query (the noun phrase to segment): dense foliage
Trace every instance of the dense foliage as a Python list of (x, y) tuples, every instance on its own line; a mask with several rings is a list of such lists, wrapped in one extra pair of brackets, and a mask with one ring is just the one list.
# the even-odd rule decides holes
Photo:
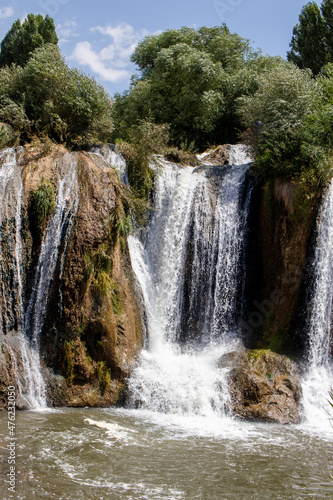
[(59, 51), (53, 21), (48, 17), (30, 15), (23, 23), (16, 21), (1, 44), (0, 93), (0, 146), (12, 145), (36, 135), (40, 137), (46, 136), (69, 145), (89, 145), (95, 142), (116, 141), (127, 161), (129, 179), (135, 196), (147, 198), (152, 187), (154, 172), (150, 167), (150, 155), (161, 153), (176, 161), (195, 162), (194, 151), (209, 145), (246, 139), (256, 150), (255, 168), (258, 174), (267, 178), (282, 176), (291, 178), (311, 194), (316, 193), (332, 175), (333, 131), (333, 65), (328, 61), (333, 61), (333, 0), (323, 0), (321, 8), (312, 1), (303, 8), (294, 31), (287, 63), (281, 58), (267, 57), (252, 49), (248, 41), (230, 32), (226, 25), (196, 29), (185, 27), (146, 37), (135, 49), (132, 58), (141, 75), (133, 77), (129, 91), (116, 95), (113, 103), (103, 87), (94, 80), (76, 69), (69, 69)]
[(97, 140), (108, 141), (112, 131), (111, 100), (105, 89), (92, 78), (75, 69), (69, 69), (59, 51), (58, 47), (53, 44), (47, 44), (33, 52), (30, 58), (23, 68), (16, 65), (6, 66), (0, 69), (0, 145), (8, 145), (16, 143), (20, 138), (27, 138), (34, 134), (38, 136), (48, 136), (59, 142), (65, 142), (69, 145), (80, 142), (93, 142)]
[(177, 30), (168, 30), (158, 35), (146, 37), (137, 47), (132, 56), (132, 61), (136, 63), (141, 72), (141, 78), (133, 78), (130, 90), (122, 95), (115, 96), (114, 115), (117, 134), (127, 140), (131, 129), (143, 119), (150, 119), (158, 124), (168, 124), (172, 141), (177, 145), (194, 142), (198, 147), (213, 143), (235, 140), (240, 124), (235, 105), (237, 97), (255, 92), (257, 85), (257, 77), (264, 67), (276, 64), (274, 58), (266, 58), (251, 49), (248, 41), (230, 32), (226, 25), (212, 28), (204, 27), (197, 30), (185, 27)]
[(301, 68), (310, 68), (314, 74), (318, 74), (323, 66), (329, 62), (333, 62), (333, 0), (323, 0), (321, 8), (314, 2), (310, 2), (304, 6), (299, 17), (299, 23), (294, 27), (292, 39), (290, 44), (291, 50), (287, 53), (288, 60), (296, 64)]
[[(244, 135), (256, 150), (255, 168), (257, 173), (267, 179), (282, 177), (293, 179), (298, 187), (298, 196), (301, 204), (305, 209), (311, 207), (321, 189), (332, 177), (333, 139), (333, 66), (329, 64), (315, 80), (310, 70), (302, 70), (290, 63), (283, 62), (277, 67), (261, 75), (258, 91), (253, 95), (244, 97), (239, 99), (239, 111), (243, 124), (249, 128)], [(261, 121), (260, 127), (254, 129), (253, 124), (256, 119)]]
[(47, 44), (53, 44), (57, 45), (58, 41), (53, 20), (47, 14), (45, 19), (40, 15), (29, 14), (22, 24), (20, 20), (15, 21), (11, 28), (1, 43), (0, 62), (0, 67), (8, 66), (14, 63), (20, 66), (24, 66), (30, 58), (33, 51)]
[(122, 153), (126, 160), (129, 181), (132, 187), (138, 196), (147, 198), (153, 186), (154, 173), (149, 164), (151, 155), (166, 152), (169, 138), (168, 131), (168, 127), (164, 125), (157, 125), (147, 120), (141, 120), (136, 127), (132, 128), (128, 137), (129, 141), (120, 143), (119, 146)]

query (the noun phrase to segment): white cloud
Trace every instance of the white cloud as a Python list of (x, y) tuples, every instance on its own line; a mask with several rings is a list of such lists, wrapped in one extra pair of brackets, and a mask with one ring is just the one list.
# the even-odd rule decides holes
[(4, 19), (10, 17), (14, 15), (14, 9), (11, 7), (4, 7), (0, 8), (0, 19)]
[(80, 35), (77, 32), (78, 24), (74, 21), (68, 21), (63, 24), (58, 24), (56, 27), (56, 31), (59, 38), (59, 43), (64, 43), (68, 42), (71, 37), (76, 37)]
[(99, 54), (94, 51), (90, 43), (86, 41), (87, 42), (79, 42), (76, 46), (70, 58), (76, 60), (79, 64), (88, 66), (92, 71), (102, 77), (103, 79), (111, 82), (115, 82), (127, 79), (129, 76), (129, 72), (125, 70), (118, 69), (109, 64), (110, 65), (106, 64)]
[(82, 65), (87, 65), (93, 72), (97, 74), (105, 80), (112, 82), (116, 82), (128, 79), (130, 75), (130, 71), (126, 69), (131, 64), (130, 57), (138, 43), (148, 32), (145, 30), (136, 31), (132, 26), (122, 23), (115, 27), (109, 26), (104, 27), (98, 26), (90, 29), (93, 32), (98, 32), (104, 35), (109, 35), (113, 41), (98, 52), (94, 50), (89, 42), (79, 42), (72, 53), (71, 58), (75, 60)]

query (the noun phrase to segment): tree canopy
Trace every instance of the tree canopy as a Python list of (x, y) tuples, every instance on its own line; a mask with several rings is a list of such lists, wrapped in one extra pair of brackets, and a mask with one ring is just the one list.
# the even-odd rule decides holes
[(256, 77), (263, 67), (274, 63), (274, 58), (264, 58), (260, 53), (252, 50), (248, 40), (230, 32), (226, 25), (211, 28), (203, 27), (197, 30), (186, 27), (174, 30), (168, 30), (156, 36), (149, 36), (139, 43), (132, 56), (132, 61), (136, 63), (141, 73), (141, 77), (134, 77), (129, 91), (115, 97), (114, 114), (117, 133), (125, 140), (129, 130), (143, 119), (151, 118), (154, 122), (168, 124), (172, 141), (177, 144), (194, 142), (199, 148), (208, 143), (236, 140), (237, 130), (241, 125), (235, 110), (235, 99), (241, 95), (253, 92), (256, 88)]
[(323, 0), (321, 8), (314, 2), (310, 2), (304, 6), (300, 14), (298, 24), (294, 27), (292, 39), (290, 45), (291, 49), (287, 55), (288, 60), (294, 63), (301, 68), (310, 68), (315, 75), (319, 73), (322, 67), (329, 62), (333, 62), (333, 0)]
[(38, 136), (48, 136), (57, 141), (69, 144), (80, 142), (108, 141), (113, 128), (111, 114), (112, 102), (105, 89), (92, 78), (75, 69), (69, 69), (57, 46), (53, 44), (48, 44), (35, 50), (24, 67), (13, 65), (0, 68), (0, 121), (7, 137), (11, 137), (11, 142), (15, 142), (21, 136), (28, 136), (34, 134)]
[(46, 44), (53, 44), (57, 45), (58, 39), (56, 33), (53, 19), (46, 15), (44, 20), (42, 15), (29, 14), (22, 24), (20, 20), (15, 21), (9, 31), (1, 42), (0, 63), (0, 67), (8, 66), (14, 63), (20, 66), (24, 66), (27, 62), (35, 50)]

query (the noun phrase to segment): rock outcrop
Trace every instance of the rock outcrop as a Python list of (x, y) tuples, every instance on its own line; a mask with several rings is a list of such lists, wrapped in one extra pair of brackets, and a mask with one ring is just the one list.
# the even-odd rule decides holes
[[(137, 299), (136, 284), (131, 268), (127, 243), (126, 216), (128, 209), (128, 196), (114, 169), (99, 155), (82, 152), (69, 154), (77, 165), (78, 185), (77, 209), (69, 222), (71, 229), (63, 234), (54, 274), (49, 288), (47, 306), (40, 337), (41, 366), (47, 389), (48, 405), (89, 406), (108, 406), (120, 400), (124, 389), (125, 379), (142, 345), (142, 331), (141, 308)], [(29, 146), (20, 152), (18, 159), (23, 181), (21, 233), (22, 237), (22, 302), (25, 311), (30, 296), (44, 232), (47, 225), (47, 211), (43, 205), (43, 220), (35, 210), (34, 195), (43, 185), (47, 194), (46, 205), (52, 207), (52, 198), (57, 192), (59, 180), (59, 166), (68, 153), (64, 147), (54, 145), (47, 148), (39, 144)], [(4, 332), (5, 339), (0, 357), (0, 397), (0, 407), (4, 406), (6, 387), (15, 381), (14, 366), (16, 344), (9, 339), (15, 339), (15, 328), (10, 332)], [(13, 315), (17, 314), (17, 306), (13, 311)], [(12, 325), (18, 324), (13, 317)]]
[(304, 296), (311, 262), (311, 241), (318, 203), (314, 201), (313, 208), (301, 213), (297, 210), (297, 185), (291, 181), (278, 179), (263, 185), (258, 183), (254, 189), (249, 220), (246, 289), (247, 302), (244, 315), (243, 328), (247, 338), (247, 347), (266, 348), (283, 353), (301, 354), (305, 341), (301, 337), (301, 319), (306, 317)]
[(257, 420), (281, 423), (282, 424), (297, 423), (301, 420), (300, 410), (301, 388), (298, 368), (296, 364), (287, 357), (265, 350), (246, 350), (229, 353), (223, 356), (218, 364), (222, 368), (230, 368), (228, 375), (228, 380), (230, 395), (230, 409), (233, 415), (241, 419)]

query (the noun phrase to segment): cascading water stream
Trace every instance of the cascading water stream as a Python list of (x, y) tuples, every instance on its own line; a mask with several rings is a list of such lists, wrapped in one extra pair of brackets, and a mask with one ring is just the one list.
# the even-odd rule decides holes
[(55, 208), (44, 234), (38, 262), (35, 274), (33, 287), (27, 309), (25, 320), (25, 329), (34, 347), (39, 350), (39, 343), (48, 302), (49, 291), (58, 260), (58, 255), (63, 236), (67, 239), (66, 230), (68, 226), (71, 230), (71, 218), (76, 214), (79, 199), (77, 169), (77, 158), (75, 155), (67, 154), (57, 161), (58, 177), (58, 190), (55, 204)]
[(17, 386), (20, 394), (24, 399), (29, 407), (37, 407), (44, 406), (44, 400), (39, 389), (43, 384), (40, 369), (39, 355), (32, 349), (24, 332), (23, 288), (22, 265), (21, 213), (22, 205), (23, 187), (21, 175), (21, 168), (18, 161), (18, 156), (24, 150), (6, 149), (0, 152), (0, 197), (1, 201), (0, 212), (1, 237), (0, 260), (2, 301), (1, 308), (1, 324), (0, 328), (1, 340), (6, 346), (10, 356)]
[(246, 173), (250, 159), (243, 154), (240, 166), (222, 168), (214, 167), (216, 174), (209, 168), (180, 167), (164, 161), (158, 174), (155, 186), (155, 209), (150, 226), (142, 241), (133, 236), (129, 238), (131, 258), (134, 271), (141, 286), (147, 313), (149, 346), (142, 352), (139, 363), (129, 381), (130, 405), (153, 411), (160, 411), (170, 414), (216, 418), (225, 414), (226, 403), (229, 397), (225, 381), (225, 373), (217, 367), (218, 360), (225, 353), (235, 349), (239, 344), (235, 318), (237, 303), (238, 278), (244, 245), (244, 231), (247, 214), (243, 212), (243, 198)]
[(1, 267), (1, 312), (0, 333), (6, 333), (15, 327), (18, 328), (22, 320), (22, 286), (21, 263), (22, 253), (21, 230), (21, 215), (22, 193), (23, 189), (21, 175), (21, 170), (17, 162), (17, 152), (13, 149), (5, 149), (0, 152), (0, 162), (1, 166), (0, 173), (0, 217), (1, 239), (0, 257)]
[(308, 340), (308, 364), (307, 373), (303, 382), (303, 404), (307, 420), (317, 426), (321, 421), (326, 428), (328, 423), (327, 418), (322, 418), (324, 408), (327, 404), (328, 393), (333, 384), (333, 372), (332, 359), (330, 354), (332, 346), (333, 295), (333, 181), (328, 190), (321, 210), (317, 242), (314, 263), (314, 290), (310, 306), (310, 314)]
[(58, 188), (54, 212), (50, 219), (44, 235), (32, 289), (26, 311), (24, 311), (23, 302), (22, 239), (21, 240), (23, 186), (18, 158), (19, 152), (13, 149), (5, 149), (0, 154), (0, 200), (0, 225), (1, 229), (0, 248), (1, 295), (0, 326), (1, 341), (5, 344), (10, 356), (18, 390), (25, 406), (34, 409), (46, 407), (45, 385), (41, 371), (39, 346), (41, 333), (48, 302), (49, 292), (58, 260), (58, 255), (64, 237), (66, 246), (72, 225), (72, 219), (76, 212), (78, 205), (77, 156), (68, 154), (59, 159), (56, 166), (58, 173)]
[(91, 155), (95, 155), (103, 159), (110, 167), (115, 169), (118, 173), (121, 179), (124, 184), (128, 185), (128, 177), (127, 173), (126, 162), (123, 156), (119, 153), (114, 145), (97, 146), (91, 149)]

